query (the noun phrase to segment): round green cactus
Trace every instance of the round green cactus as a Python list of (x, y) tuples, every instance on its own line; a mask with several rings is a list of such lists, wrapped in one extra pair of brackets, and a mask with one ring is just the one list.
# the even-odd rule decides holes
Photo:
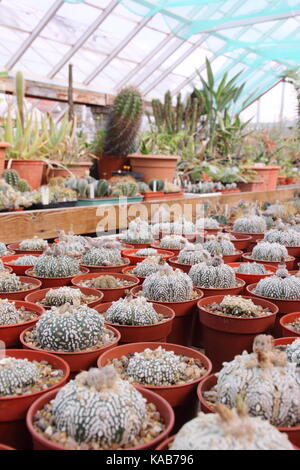
[(3, 176), (6, 182), (7, 183), (12, 186), (16, 188), (17, 188), (20, 180), (20, 177), (17, 171), (13, 169), (8, 169), (3, 171)]
[(18, 393), (19, 389), (25, 386), (33, 384), (36, 382), (39, 376), (39, 372), (38, 368), (35, 364), (31, 362), (26, 359), (17, 359), (13, 357), (6, 357), (0, 360), (0, 395), (8, 396)]
[(79, 261), (69, 256), (67, 256), (60, 246), (56, 245), (50, 248), (42, 255), (38, 259), (34, 267), (34, 274), (40, 277), (45, 277), (50, 278), (59, 277), (57, 278), (76, 276), (80, 271), (80, 266)]
[(279, 223), (276, 228), (270, 230), (266, 233), (264, 237), (264, 241), (272, 243), (277, 243), (281, 245), (288, 246), (286, 247), (300, 246), (300, 233), (297, 231), (287, 227), (283, 223)]

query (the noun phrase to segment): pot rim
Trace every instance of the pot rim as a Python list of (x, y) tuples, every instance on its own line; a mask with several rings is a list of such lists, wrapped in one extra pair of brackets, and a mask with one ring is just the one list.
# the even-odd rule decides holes
[(294, 299), (290, 299), (274, 298), (263, 296), (259, 294), (256, 294), (253, 290), (257, 285), (259, 283), (254, 283), (246, 286), (246, 290), (255, 296), (264, 299), (268, 300), (271, 299), (275, 301), (288, 302), (300, 302), (300, 298), (299, 300)]
[[(242, 256), (244, 259), (248, 259), (251, 261), (259, 263), (263, 263), (267, 264), (268, 262), (275, 263), (279, 263), (279, 264), (288, 262), (295, 261), (295, 257), (289, 255), (287, 259), (284, 262), (278, 261), (262, 260), (254, 259), (250, 256), (248, 255), (251, 255), (251, 252), (247, 252), (242, 255)], [(294, 247), (296, 248), (300, 248), (300, 247)]]
[(37, 318), (36, 319), (28, 320), (29, 321), (14, 324), (4, 325), (0, 325), (0, 333), (2, 329), (7, 329), (12, 328), (21, 327), (24, 325), (29, 325), (37, 321), (39, 317), (45, 313), (45, 309), (43, 307), (32, 302), (24, 301), (19, 300), (7, 299), (9, 302), (14, 303), (23, 304), (19, 306), (21, 307), (25, 307), (25, 309), (28, 304), (32, 306), (37, 309), (41, 309), (42, 311), (29, 310), (37, 314)]
[(126, 262), (120, 265), (108, 265), (104, 266), (92, 265), (88, 265), (81, 263), (80, 264), (81, 269), (82, 267), (89, 270), (90, 269), (96, 268), (100, 269), (105, 268), (111, 269), (109, 268), (119, 268), (126, 267), (130, 265), (130, 261), (128, 258), (122, 257), (121, 258), (121, 259), (126, 261)]
[(32, 279), (32, 278), (38, 280), (59, 280), (68, 279), (72, 279), (77, 276), (85, 274), (89, 274), (89, 272), (88, 268), (83, 267), (79, 269), (84, 269), (85, 272), (82, 272), (82, 273), (70, 276), (62, 277), (46, 277), (38, 276), (34, 274), (30, 274), (31, 271), (32, 273), (32, 269), (29, 268), (29, 269), (25, 271), (25, 274)]
[(217, 288), (215, 287), (211, 288), (211, 287), (209, 288), (201, 286), (195, 286), (198, 287), (201, 291), (201, 289), (209, 291), (218, 290), (225, 290), (223, 291), (230, 290), (240, 288), (244, 288), (246, 284), (246, 283), (243, 279), (237, 278), (236, 278), (238, 285), (233, 287), (227, 288), (223, 288), (221, 287)]
[[(110, 291), (124, 289), (130, 289), (138, 285), (139, 284), (139, 280), (137, 277), (130, 274), (116, 273), (106, 272), (102, 271), (104, 272), (90, 273), (85, 273), (89, 276), (82, 280), (86, 280), (91, 279), (98, 277), (106, 275), (111, 275), (111, 276), (130, 281), (132, 281), (132, 284), (127, 286), (122, 286), (114, 288), (104, 288), (98, 289), (96, 290), (105, 291)], [(76, 278), (77, 277), (85, 275), (85, 274), (80, 274), (82, 275), (77, 275), (72, 277), (72, 283), (76, 288), (76, 286), (73, 282)], [(131, 279), (120, 277), (118, 276), (126, 276), (131, 278)], [(88, 287), (86, 286), (77, 286), (79, 287)], [(82, 281), (81, 279), (79, 282)]]

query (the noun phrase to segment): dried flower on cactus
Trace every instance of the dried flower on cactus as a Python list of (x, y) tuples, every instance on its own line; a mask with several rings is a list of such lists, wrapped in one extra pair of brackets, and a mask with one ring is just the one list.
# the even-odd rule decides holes
[(80, 268), (79, 261), (65, 254), (64, 248), (63, 250), (61, 246), (55, 245), (52, 247), (47, 249), (44, 254), (39, 257), (34, 267), (33, 274), (39, 277), (45, 277), (50, 278), (59, 277), (57, 278), (66, 277), (70, 277), (79, 274)]

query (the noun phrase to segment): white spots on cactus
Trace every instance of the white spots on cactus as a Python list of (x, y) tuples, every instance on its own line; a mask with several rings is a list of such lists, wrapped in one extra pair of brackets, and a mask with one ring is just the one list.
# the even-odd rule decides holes
[(45, 305), (52, 306), (60, 306), (66, 304), (64, 303), (69, 303), (70, 305), (79, 306), (81, 303), (81, 299), (82, 295), (80, 289), (73, 288), (65, 286), (55, 289), (51, 289), (46, 293), (45, 298)]
[(12, 262), (12, 264), (20, 266), (35, 266), (36, 263), (38, 259), (38, 257), (31, 255), (25, 255), (19, 257)]
[(177, 259), (178, 263), (192, 265), (203, 262), (208, 261), (211, 257), (209, 252), (205, 249), (204, 249), (203, 245), (199, 243), (197, 244), (186, 243), (185, 247), (181, 250), (179, 254)]
[(0, 326), (17, 324), (19, 321), (19, 312), (14, 303), (9, 301), (6, 299), (0, 299)]
[(219, 229), (220, 225), (218, 221), (216, 219), (209, 217), (205, 217), (207, 218), (198, 218), (196, 221), (196, 228), (200, 230), (211, 229)]
[[(296, 363), (298, 368), (299, 368), (300, 366), (300, 338), (296, 339), (291, 343), (286, 346), (286, 351), (287, 357), (290, 362)], [(299, 374), (300, 372), (300, 370), (298, 369)]]
[(283, 224), (279, 224), (276, 228), (270, 230), (266, 233), (264, 237), (264, 241), (272, 243), (278, 243), (285, 246), (289, 247), (300, 246), (300, 233), (297, 231), (287, 227)]
[(80, 272), (80, 266), (79, 261), (65, 254), (65, 250), (61, 246), (55, 245), (53, 247), (48, 249), (44, 254), (39, 257), (34, 267), (34, 274), (40, 277), (50, 277), (48, 278), (57, 277), (67, 277), (74, 276)]
[(268, 272), (264, 265), (254, 262), (253, 263), (249, 262), (250, 263), (241, 263), (238, 267), (236, 271), (237, 272), (242, 274), (259, 275), (267, 274)]
[(220, 233), (216, 236), (212, 235), (207, 237), (207, 240), (204, 244), (204, 248), (212, 255), (231, 255), (237, 252), (236, 251), (234, 244), (230, 241), (230, 237), (229, 235)]
[(135, 255), (138, 256), (145, 257), (152, 256), (156, 256), (158, 253), (156, 249), (152, 248), (144, 248), (136, 251)]
[(192, 299), (193, 291), (193, 284), (188, 275), (178, 270), (173, 271), (173, 269), (167, 264), (160, 267), (158, 271), (148, 276), (143, 283), (142, 288), (142, 292), (145, 297), (151, 301), (174, 302), (180, 302)]
[(7, 249), (6, 245), (2, 242), (0, 242), (0, 256), (2, 256), (6, 254), (8, 250)]
[(0, 272), (0, 292), (15, 292), (20, 291), (22, 287), (22, 283), (19, 278), (16, 274), (11, 274), (7, 272), (3, 271), (5, 272)]
[(264, 217), (254, 215), (246, 217), (243, 217), (236, 219), (233, 225), (233, 232), (250, 233), (264, 233), (267, 229), (267, 225), (265, 220)]
[(187, 243), (187, 239), (180, 235), (165, 235), (160, 241), (159, 247), (165, 249), (177, 249), (181, 250), (186, 244)]
[(159, 256), (154, 257), (152, 256), (147, 258), (141, 262), (137, 263), (136, 267), (132, 269), (132, 273), (137, 276), (144, 277), (146, 277), (160, 270), (160, 266), (165, 264), (165, 261)]
[(93, 248), (87, 252), (82, 258), (82, 264), (90, 266), (115, 266), (123, 264), (123, 259), (122, 261), (121, 253), (118, 249), (102, 248)]
[(255, 260), (274, 261), (281, 261), (282, 259), (287, 260), (289, 257), (286, 247), (278, 243), (272, 243), (261, 241), (254, 247), (252, 251), (251, 258)]
[(138, 217), (134, 220), (130, 222), (128, 230), (124, 233), (123, 240), (124, 242), (133, 243), (152, 243), (154, 240), (152, 235), (152, 231), (151, 227), (148, 222)]
[(133, 298), (130, 296), (128, 296), (112, 303), (111, 307), (106, 311), (105, 316), (106, 321), (113, 323), (124, 325), (149, 325), (153, 324), (158, 323), (159, 319), (158, 315), (152, 304), (148, 302), (144, 297)]
[(260, 280), (257, 284), (255, 288), (255, 293), (262, 296), (266, 297), (289, 300), (300, 300), (300, 277), (289, 274), (284, 265), (279, 265), (275, 275), (274, 276), (270, 276)]
[(37, 237), (33, 237), (32, 239), (26, 239), (22, 240), (19, 244), (19, 248), (22, 250), (27, 251), (38, 251), (43, 250), (43, 251), (48, 248), (48, 243), (47, 241)]
[(25, 386), (30, 385), (35, 383), (39, 376), (39, 371), (36, 365), (26, 359), (17, 359), (13, 357), (6, 357), (0, 360), (0, 395), (9, 396), (18, 393), (19, 389), (23, 388)]
[(223, 263), (222, 258), (216, 257), (205, 263), (200, 263), (192, 266), (188, 274), (192, 281), (195, 287), (196, 286), (207, 288), (230, 288), (236, 286), (236, 279), (235, 272), (233, 268)]

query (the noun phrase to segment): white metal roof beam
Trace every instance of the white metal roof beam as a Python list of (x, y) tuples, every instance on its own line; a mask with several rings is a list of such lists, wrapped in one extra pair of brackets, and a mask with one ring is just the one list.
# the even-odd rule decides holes
[(73, 56), (86, 42), (105, 20), (118, 4), (115, 0), (113, 0), (102, 12), (96, 19), (82, 35), (78, 40), (54, 67), (49, 74), (48, 77), (52, 79), (64, 66)]
[(12, 69), (16, 63), (17, 63), (41, 32), (55, 15), (60, 8), (64, 4), (64, 0), (57, 0), (47, 12), (34, 29), (29, 36), (22, 45), (11, 58), (8, 62), (5, 67), (6, 71)]
[(151, 21), (151, 17), (146, 17), (136, 25), (136, 26), (120, 43), (107, 57), (84, 81), (84, 85), (89, 85), (107, 66), (128, 44), (149, 21)]

